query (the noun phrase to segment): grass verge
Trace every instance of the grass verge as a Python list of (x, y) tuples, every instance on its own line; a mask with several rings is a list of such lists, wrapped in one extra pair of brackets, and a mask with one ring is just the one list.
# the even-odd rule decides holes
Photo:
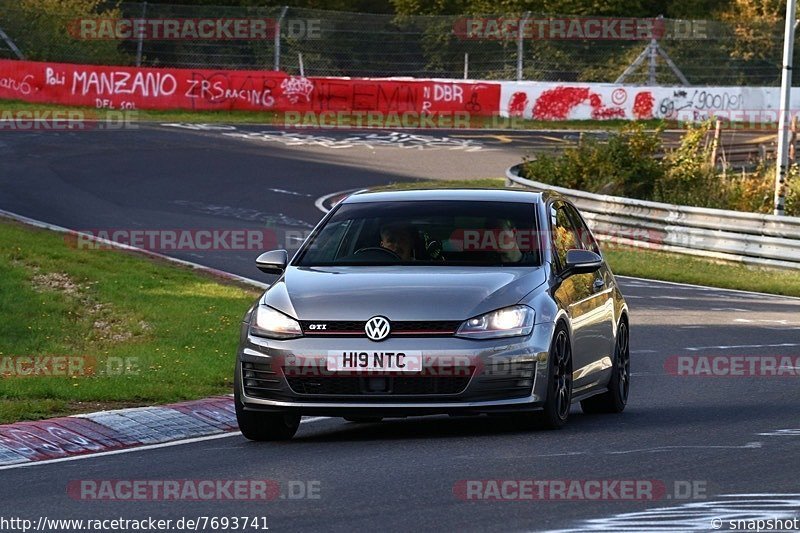
[(637, 248), (615, 246), (614, 249), (605, 249), (604, 254), (614, 274), (682, 283), (800, 297), (800, 271), (784, 269), (755, 267), (724, 261), (709, 260), (681, 254), (662, 252)]
[[(0, 219), (0, 420), (0, 424), (109, 408), (179, 401), (230, 392), (240, 318), (260, 291), (225, 282), (186, 268), (125, 252), (110, 250), (82, 250), (68, 246), (63, 235)], [(35, 373), (50, 372), (61, 375), (22, 375), (40, 364)], [(68, 360), (73, 368), (60, 366)]]
[[(688, 255), (615, 245), (611, 247), (607, 243), (603, 248), (607, 260), (615, 274), (629, 276), (715, 287), (726, 288), (800, 297), (800, 271), (793, 270), (753, 267), (732, 262), (699, 258)], [(482, 179), (438, 181), (423, 181), (396, 183), (378, 189), (399, 190), (422, 188), (505, 188), (504, 178), (486, 178)]]

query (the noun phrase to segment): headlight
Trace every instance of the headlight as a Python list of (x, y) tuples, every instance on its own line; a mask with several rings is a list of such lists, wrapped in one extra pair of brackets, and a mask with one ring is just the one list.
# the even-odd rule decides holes
[(250, 333), (257, 336), (275, 339), (286, 339), (300, 337), (302, 336), (302, 330), (298, 321), (270, 307), (263, 305), (258, 305), (255, 310), (251, 318), (250, 325)]
[(518, 305), (501, 309), (469, 319), (462, 323), (455, 336), (479, 339), (483, 339), (518, 336), (524, 336), (530, 334), (533, 328), (535, 313), (530, 307), (523, 305)]

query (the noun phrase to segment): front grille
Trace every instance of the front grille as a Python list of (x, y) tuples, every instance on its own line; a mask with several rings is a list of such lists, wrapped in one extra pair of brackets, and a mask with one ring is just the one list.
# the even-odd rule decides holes
[[(396, 335), (411, 336), (451, 336), (456, 332), (461, 323), (460, 321), (398, 321), (391, 323), (391, 331), (390, 336)], [(313, 336), (342, 336), (365, 337), (365, 327), (366, 321), (301, 321), (301, 325), (304, 335)], [(324, 324), (325, 329), (318, 329)]]
[(344, 377), (320, 377), (294, 376), (286, 378), (292, 390), (298, 394), (319, 395), (350, 395), (355, 396), (368, 395), (375, 396), (420, 395), (438, 395), (459, 394), (466, 388), (471, 376), (425, 377), (427, 376), (373, 377), (348, 376)]

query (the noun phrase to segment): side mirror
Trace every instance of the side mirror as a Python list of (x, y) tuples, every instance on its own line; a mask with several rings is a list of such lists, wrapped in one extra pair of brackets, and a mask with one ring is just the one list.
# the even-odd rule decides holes
[(569, 249), (566, 255), (566, 267), (562, 275), (564, 277), (576, 274), (583, 274), (592, 273), (598, 270), (602, 265), (602, 257), (591, 251), (579, 249)]
[(265, 252), (258, 256), (256, 260), (256, 265), (259, 270), (265, 273), (270, 274), (281, 275), (284, 271), (288, 263), (288, 252), (285, 250), (274, 250), (272, 251)]

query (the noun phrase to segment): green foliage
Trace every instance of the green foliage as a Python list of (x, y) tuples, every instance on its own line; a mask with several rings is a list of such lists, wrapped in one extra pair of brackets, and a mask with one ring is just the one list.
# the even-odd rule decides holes
[(660, 161), (653, 158), (653, 154), (659, 153), (662, 149), (660, 136), (661, 130), (647, 131), (641, 124), (634, 123), (623, 128), (619, 133), (610, 136), (607, 142), (600, 142), (594, 139), (583, 139), (577, 147), (567, 149), (559, 156), (543, 155), (525, 163), (524, 172), (526, 178), (567, 187), (615, 195), (645, 198), (653, 195), (655, 185), (663, 178), (664, 168)]
[(713, 125), (709, 121), (696, 125), (690, 126), (687, 130), (677, 148), (667, 153), (662, 161), (665, 172), (662, 178), (654, 186), (654, 200), (687, 205), (706, 205), (710, 207), (709, 203), (714, 202), (718, 197), (714, 192), (716, 182), (715, 170), (710, 162), (712, 148), (707, 141), (707, 135)]
[(786, 214), (793, 216), (800, 216), (800, 171), (796, 165), (794, 165), (790, 174), (787, 186), (786, 207)]
[[(646, 131), (643, 126), (635, 123), (617, 133), (611, 134), (605, 143), (593, 139), (581, 141), (578, 146), (569, 148), (559, 155), (544, 155), (525, 161), (522, 173), (524, 177), (544, 183), (591, 192), (684, 205), (764, 213), (772, 213), (775, 169), (774, 164), (762, 164), (753, 173), (733, 174), (719, 171), (711, 165), (710, 121), (689, 127), (678, 146), (672, 149), (665, 149), (660, 142), (660, 130)], [(786, 214), (792, 216), (800, 216), (800, 170), (794, 164), (787, 179)]]
[(113, 40), (84, 40), (70, 34), (70, 28), (79, 18), (117, 18), (121, 16), (118, 8), (103, 9), (104, 2), (100, 0), (21, 0), (11, 5), (4, 5), (0, 13), (0, 24), (29, 60), (38, 60), (109, 64), (125, 64), (131, 61), (118, 48), (118, 42)]

